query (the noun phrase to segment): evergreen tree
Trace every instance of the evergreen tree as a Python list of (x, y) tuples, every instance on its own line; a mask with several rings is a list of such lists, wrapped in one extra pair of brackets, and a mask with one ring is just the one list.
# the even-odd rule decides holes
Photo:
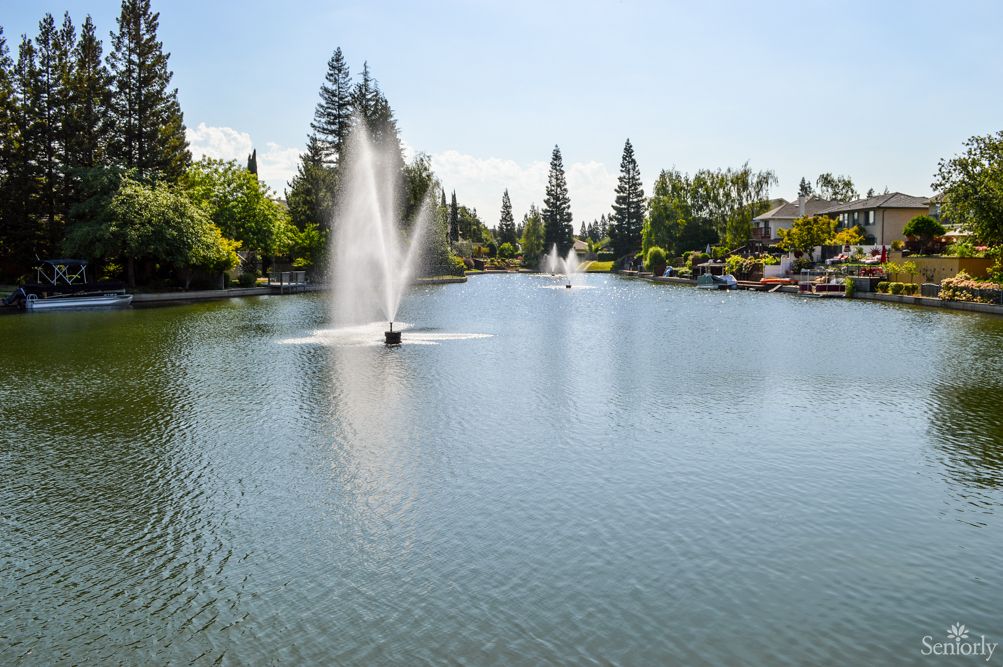
[(61, 143), (63, 136), (61, 109), (65, 95), (61, 85), (59, 63), (62, 58), (59, 34), (53, 16), (47, 13), (39, 23), (39, 33), (35, 40), (37, 63), (35, 87), (36, 98), (39, 174), (41, 178), (39, 208), (45, 232), (45, 243), (42, 252), (48, 254), (55, 250), (61, 238), (61, 220), (56, 216), (62, 209), (59, 194), (61, 182), (60, 158), (63, 153)]
[(450, 242), (455, 242), (459, 241), (459, 214), (455, 190), (452, 193), (448, 216), (449, 236)]
[(163, 51), (163, 44), (156, 38), (160, 14), (152, 11), (150, 0), (122, 0), (117, 33), (112, 33), (112, 48), (108, 62), (113, 81), (110, 110), (110, 118), (113, 125), (113, 141), (110, 147), (111, 156), (122, 166), (136, 169), (139, 179), (151, 179), (161, 175), (173, 181), (178, 179), (191, 162), (182, 114), (175, 89), (169, 88), (173, 74), (168, 68), (169, 55)]
[(517, 241), (516, 230), (510, 197), (507, 188), (503, 194), (500, 219), (497, 231), (498, 244), (509, 242), (514, 245)]
[(536, 207), (532, 203), (528, 213), (524, 215), (522, 223), (523, 232), (520, 237), (520, 243), (522, 248), (525, 264), (533, 267), (546, 252), (545, 247), (545, 235), (544, 224)]
[(12, 181), (16, 167), (15, 155), (16, 151), (16, 105), (13, 63), (2, 27), (0, 27), (0, 273), (7, 261), (13, 254), (12, 222), (15, 194), (12, 188)]
[[(351, 130), (354, 98), (349, 68), (339, 46), (328, 62), (327, 72), (320, 90), (320, 97), (311, 127), (323, 150), (325, 162), (335, 165), (343, 150)], [(364, 75), (368, 80), (368, 67), (364, 67)]]
[(635, 252), (641, 247), (641, 232), (644, 221), (645, 200), (640, 173), (634, 154), (633, 148), (628, 138), (625, 144), (620, 167), (621, 171), (616, 189), (616, 196), (610, 223), (610, 234), (615, 253), (618, 257)]
[(257, 159), (256, 154), (256, 149), (252, 149), (252, 153), (248, 156), (247, 165), (247, 169), (251, 174), (258, 175)]
[(579, 234), (578, 238), (585, 240), (588, 236), (587, 227), (585, 221), (582, 221), (580, 227)]
[(68, 123), (70, 127), (67, 152), (69, 164), (73, 167), (90, 168), (103, 164), (108, 140), (108, 114), (111, 81), (109, 72), (102, 61), (102, 45), (96, 34), (96, 30), (91, 17), (87, 16), (82, 26), (80, 36), (74, 52), (74, 59), (69, 86), (69, 96), (72, 103)]
[(570, 208), (570, 202), (560, 149), (555, 145), (551, 160), (542, 213), (545, 246), (548, 250), (553, 244), (557, 244), (559, 253), (563, 256), (570, 250), (573, 244), (573, 218)]
[(301, 230), (312, 224), (322, 229), (330, 229), (334, 206), (333, 196), (335, 191), (335, 172), (324, 164), (323, 150), (317, 138), (310, 134), (306, 152), (302, 155), (297, 173), (290, 182), (286, 196), (291, 220), (296, 227)]
[(802, 177), (799, 186), (798, 197), (811, 197), (813, 194), (813, 189), (811, 184), (806, 178)]
[(18, 57), (13, 73), (14, 103), (13, 107), (14, 121), (12, 128), (13, 140), (10, 153), (9, 199), (4, 203), (9, 207), (6, 221), (10, 254), (17, 269), (27, 270), (36, 251), (39, 238), (38, 218), (41, 196), (40, 146), (38, 89), (39, 78), (34, 45), (27, 36), (23, 36), (18, 51)]
[(447, 203), (444, 189), (440, 190), (441, 198), (440, 206), (445, 210), (447, 206)]

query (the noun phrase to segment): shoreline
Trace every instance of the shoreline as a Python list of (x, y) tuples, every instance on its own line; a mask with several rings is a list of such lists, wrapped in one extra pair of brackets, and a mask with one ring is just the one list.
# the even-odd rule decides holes
[[(876, 302), (880, 302), (957, 311), (1003, 316), (1003, 305), (987, 304), (974, 302), (941, 300), (935, 297), (926, 297), (915, 295), (898, 295), (875, 292), (858, 292), (852, 296), (843, 298)], [(673, 277), (656, 277), (650, 274), (640, 273), (632, 271), (617, 271), (612, 273), (625, 278), (645, 280), (654, 284), (670, 284), (692, 286), (696, 285), (696, 279)], [(778, 288), (775, 293), (798, 294), (800, 289), (795, 285), (783, 285)], [(766, 290), (754, 290), (765, 293), (770, 293)]]

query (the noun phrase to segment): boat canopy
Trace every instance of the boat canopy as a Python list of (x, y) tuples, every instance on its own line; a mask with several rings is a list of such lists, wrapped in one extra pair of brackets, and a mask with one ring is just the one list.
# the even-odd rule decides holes
[(45, 259), (36, 267), (37, 283), (56, 286), (61, 285), (76, 285), (87, 282), (86, 271), (87, 261), (82, 259)]

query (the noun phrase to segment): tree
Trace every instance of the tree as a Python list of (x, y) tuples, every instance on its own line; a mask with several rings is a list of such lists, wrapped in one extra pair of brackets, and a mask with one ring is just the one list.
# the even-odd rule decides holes
[(160, 15), (151, 10), (150, 0), (123, 0), (116, 33), (112, 33), (112, 50), (107, 60), (113, 83), (110, 108), (110, 120), (113, 130), (110, 154), (119, 164), (134, 169), (141, 180), (163, 177), (176, 182), (191, 162), (182, 114), (175, 89), (169, 88), (173, 74), (168, 68), (169, 54), (164, 53), (162, 43), (156, 38)]
[(313, 224), (324, 230), (330, 229), (333, 216), (334, 196), (337, 180), (335, 172), (324, 165), (322, 148), (314, 136), (308, 136), (307, 150), (301, 157), (297, 172), (289, 183), (289, 188), (285, 193), (292, 223), (302, 232), (309, 224)]
[(851, 228), (841, 230), (833, 236), (832, 243), (835, 245), (847, 246), (852, 245), (859, 245), (864, 243), (865, 235), (862, 228), (858, 225)]
[(253, 175), (257, 176), (258, 172), (257, 162), (256, 149), (253, 149), (247, 160), (247, 171)]
[(677, 240), (685, 223), (682, 218), (680, 212), (682, 205), (673, 191), (669, 173), (663, 170), (656, 180), (653, 188), (652, 195), (648, 203), (648, 212), (641, 233), (641, 242), (642, 254), (646, 257), (650, 248), (656, 246), (663, 248), (668, 252), (676, 253)]
[(620, 256), (635, 252), (643, 245), (641, 236), (644, 219), (645, 198), (639, 169), (630, 140), (627, 138), (623, 150), (613, 211), (611, 218), (611, 230), (610, 235), (615, 255)]
[(213, 271), (223, 271), (236, 265), (239, 243), (224, 238), (219, 228), (212, 223), (205, 211), (174, 186), (164, 182), (148, 185), (125, 178), (110, 203), (105, 217), (93, 224), (77, 226), (67, 240), (67, 249), (90, 258), (114, 258), (126, 261), (129, 283), (134, 287), (136, 280), (136, 264), (158, 262), (173, 267), (187, 288), (191, 281), (193, 268), (202, 268)]
[(947, 218), (962, 225), (984, 242), (991, 244), (1003, 244), (1003, 130), (992, 134), (971, 137), (963, 143), (966, 151), (952, 158), (940, 160), (932, 189), (943, 193), (942, 213)]
[[(336, 164), (346, 144), (352, 126), (353, 102), (353, 95), (350, 72), (339, 46), (328, 62), (325, 80), (320, 89), (320, 97), (311, 127), (320, 144), (325, 162), (330, 165)], [(364, 67), (364, 73), (368, 85), (368, 67)]]
[(96, 29), (91, 17), (86, 16), (74, 54), (74, 62), (69, 87), (69, 96), (72, 101), (68, 150), (69, 164), (76, 168), (93, 168), (104, 162), (109, 136), (108, 115), (109, 111), (111, 79), (107, 68), (102, 61), (102, 45), (96, 34)]
[(814, 192), (811, 184), (807, 180), (806, 178), (802, 177), (799, 186), (798, 197), (809, 197), (813, 196)]
[(563, 256), (573, 247), (573, 218), (570, 207), (570, 202), (560, 149), (555, 145), (552, 155), (545, 194), (542, 216), (544, 228), (544, 239), (545, 247), (549, 248), (555, 243), (558, 247), (559, 253)]
[(943, 225), (933, 218), (927, 215), (920, 215), (912, 218), (905, 226), (902, 233), (908, 237), (916, 237), (920, 239), (922, 244), (921, 250), (925, 255), (929, 250), (930, 246), (934, 238), (945, 234), (946, 230)]
[(523, 233), (520, 243), (522, 247), (524, 262), (527, 266), (535, 266), (545, 252), (545, 233), (543, 221), (539, 212), (533, 203), (523, 219)]
[(41, 228), (39, 224), (42, 180), (39, 130), (38, 73), (34, 44), (27, 36), (23, 36), (18, 49), (18, 58), (11, 71), (12, 99), (10, 111), (13, 117), (5, 150), (8, 173), (3, 201), (7, 254), (14, 274), (28, 269), (39, 245)]
[(819, 195), (822, 199), (828, 200), (848, 202), (859, 198), (859, 195), (855, 189), (852, 180), (849, 176), (835, 176), (829, 172), (821, 174), (817, 179), (816, 183)]
[(45, 251), (50, 251), (57, 246), (61, 236), (61, 219), (56, 217), (62, 210), (59, 194), (61, 169), (59, 159), (63, 152), (59, 141), (63, 138), (62, 127), (63, 118), (59, 112), (60, 102), (67, 94), (62, 88), (59, 63), (67, 57), (59, 52), (63, 50), (53, 16), (47, 13), (39, 23), (39, 33), (35, 40), (37, 61), (36, 77), (34, 87), (35, 93), (38, 146), (39, 175), (41, 176), (39, 209), (45, 230), (46, 240)]
[(778, 229), (780, 240), (778, 244), (785, 251), (807, 253), (810, 260), (815, 247), (829, 244), (834, 237), (837, 224), (837, 220), (824, 216), (803, 216), (794, 220), (790, 229)]
[(282, 233), (281, 225), (284, 221), (284, 215), (279, 205), (269, 198), (267, 188), (254, 175), (234, 161), (225, 161), (204, 157), (189, 168), (180, 181), (180, 186), (192, 201), (201, 207), (225, 237), (241, 242), (242, 247), (263, 256), (270, 256), (277, 252)]
[(448, 221), (449, 237), (450, 241), (455, 243), (459, 241), (459, 221), (458, 208), (455, 190), (452, 192), (448, 215)]
[(514, 244), (517, 242), (516, 233), (516, 227), (513, 215), (512, 206), (507, 188), (503, 194), (498, 230), (498, 239), (499, 244), (507, 243)]

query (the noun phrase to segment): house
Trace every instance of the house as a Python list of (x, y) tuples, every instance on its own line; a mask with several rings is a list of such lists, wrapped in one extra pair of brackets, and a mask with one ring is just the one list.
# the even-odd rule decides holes
[(766, 244), (778, 242), (779, 238), (779, 230), (791, 228), (795, 219), (800, 217), (820, 214), (824, 210), (841, 203), (816, 197), (799, 196), (795, 201), (784, 203), (758, 216), (752, 220), (751, 240)]
[(908, 221), (917, 216), (930, 214), (930, 198), (894, 192), (861, 199), (843, 204), (838, 204), (819, 212), (838, 219), (840, 228), (847, 229), (859, 225), (863, 231), (868, 245), (885, 245), (897, 240), (905, 240), (903, 231)]
[(581, 239), (575, 239), (573, 246), (573, 249), (579, 262), (584, 261), (587, 259), (594, 259), (594, 257), (589, 258), (589, 250), (588, 243)]

